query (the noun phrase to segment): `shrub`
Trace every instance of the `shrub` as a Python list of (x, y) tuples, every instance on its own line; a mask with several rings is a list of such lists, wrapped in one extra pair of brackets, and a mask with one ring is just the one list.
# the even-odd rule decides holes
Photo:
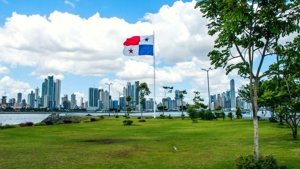
[(48, 125), (52, 125), (55, 124), (51, 121), (46, 121), (45, 124)]
[(131, 120), (124, 120), (123, 123), (123, 125), (131, 125), (133, 121)]
[(66, 123), (71, 123), (74, 122), (70, 119), (64, 119), (63, 122)]
[(35, 124), (32, 122), (26, 122), (26, 125), (29, 126), (33, 126)]
[(43, 126), (47, 124), (44, 122), (38, 122), (40, 123), (35, 123), (34, 126)]
[(100, 119), (104, 119), (104, 116), (99, 116)]
[(231, 121), (234, 116), (232, 112), (229, 112), (227, 116), (229, 119), (230, 117)]
[(141, 119), (141, 117), (137, 117), (137, 119)]
[(25, 124), (27, 123), (20, 123), (19, 126), (22, 127), (28, 126)]
[(94, 118), (90, 118), (91, 123), (92, 122), (97, 120)]
[(119, 118), (118, 114), (117, 116), (116, 114), (115, 118)]
[(146, 122), (146, 120), (144, 119), (139, 119), (139, 122)]
[(255, 161), (253, 155), (249, 155), (247, 156), (241, 156), (236, 159), (236, 168), (239, 169), (247, 169), (245, 168), (254, 169), (279, 169), (279, 167), (276, 160), (272, 155), (266, 156), (260, 156), (258, 161)]
[(9, 128), (15, 128), (17, 126), (13, 125), (7, 124), (1, 127), (4, 129)]
[(210, 111), (206, 111), (205, 114), (205, 120), (213, 120), (214, 118), (214, 114)]
[(277, 123), (278, 122), (276, 118), (274, 117), (270, 117), (269, 120), (271, 122)]

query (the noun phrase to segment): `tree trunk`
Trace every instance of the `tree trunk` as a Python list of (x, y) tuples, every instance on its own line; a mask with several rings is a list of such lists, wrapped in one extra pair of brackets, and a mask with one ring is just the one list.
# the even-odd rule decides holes
[(254, 83), (253, 98), (253, 105), (252, 103), (253, 111), (253, 117), (254, 133), (254, 157), (255, 161), (258, 161), (259, 159), (259, 141), (258, 124), (258, 117), (257, 119), (258, 106), (257, 99), (258, 95), (257, 97), (258, 85), (258, 79), (255, 79)]

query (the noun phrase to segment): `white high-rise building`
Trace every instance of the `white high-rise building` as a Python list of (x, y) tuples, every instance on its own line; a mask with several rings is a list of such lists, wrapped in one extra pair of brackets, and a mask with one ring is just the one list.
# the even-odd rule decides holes
[(58, 107), (60, 106), (60, 100), (61, 86), (61, 80), (57, 79), (56, 78), (55, 89), (55, 104), (56, 102), (55, 106)]
[(75, 109), (77, 105), (76, 96), (74, 93), (72, 94), (71, 95), (71, 109)]
[(236, 104), (235, 89), (235, 84), (234, 79), (231, 79), (230, 82), (230, 93), (231, 105), (231, 109), (235, 109), (236, 108)]

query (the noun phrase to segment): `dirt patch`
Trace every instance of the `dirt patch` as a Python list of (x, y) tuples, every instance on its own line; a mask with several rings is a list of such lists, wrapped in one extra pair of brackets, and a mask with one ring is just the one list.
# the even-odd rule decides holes
[(103, 144), (107, 144), (120, 143), (132, 141), (134, 140), (124, 139), (101, 139), (97, 140), (95, 139), (91, 139), (89, 140), (84, 140), (84, 142), (91, 142)]

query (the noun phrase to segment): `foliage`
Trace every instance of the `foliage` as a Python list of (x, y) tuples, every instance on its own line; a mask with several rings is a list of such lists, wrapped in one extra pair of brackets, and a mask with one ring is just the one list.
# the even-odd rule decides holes
[(96, 119), (94, 118), (90, 118), (91, 123), (92, 122), (96, 121)]
[(187, 92), (188, 91), (184, 90), (183, 91), (182, 90), (179, 96), (179, 97), (181, 100), (181, 110), (182, 114), (181, 115), (182, 119), (184, 119), (183, 109), (184, 110), (183, 104), (183, 100), (185, 96), (183, 96), (187, 94)]
[(32, 122), (26, 122), (24, 123), (20, 123), (19, 125), (20, 127), (33, 126), (35, 124)]
[[(237, 69), (239, 75), (246, 78), (249, 78), (250, 86), (254, 88), (250, 93), (250, 97), (252, 105), (254, 136), (254, 157), (257, 161), (259, 156), (258, 139), (258, 123), (257, 116), (258, 108), (257, 99), (258, 84), (261, 78), (265, 77), (267, 73), (262, 71), (263, 63), (266, 57), (275, 57), (276, 53), (274, 49), (278, 47), (278, 41), (282, 38), (295, 32), (300, 31), (299, 19), (300, 17), (300, 0), (288, 1), (268, 1), (254, 0), (250, 1), (242, 0), (231, 1), (225, 0), (221, 0), (217, 1), (213, 0), (203, 0), (196, 2), (195, 8), (199, 8), (205, 18), (206, 18), (210, 21), (207, 25), (208, 30), (208, 34), (212, 36), (216, 35), (217, 37), (215, 41), (214, 48), (208, 55), (215, 68), (221, 67), (226, 69), (226, 75), (233, 70)], [(260, 56), (257, 60), (256, 56)], [(255, 60), (258, 64), (254, 64)]]
[(194, 122), (196, 122), (196, 120), (199, 116), (199, 114), (196, 109), (195, 106), (189, 106), (187, 112), (189, 116), (192, 120)]
[(239, 118), (237, 119), (242, 118), (242, 112), (240, 108), (241, 107), (237, 107), (236, 111), (235, 115), (236, 113), (236, 118)]
[(64, 119), (63, 122), (66, 123), (71, 123), (74, 122), (70, 119)]
[(224, 120), (226, 117), (226, 113), (225, 115), (224, 111), (222, 111), (221, 114), (222, 119)]
[(55, 123), (53, 122), (49, 120), (50, 121), (46, 121), (45, 124), (48, 125), (53, 125)]
[[(145, 97), (146, 96), (147, 96), (151, 93), (148, 86), (146, 82), (141, 83), (138, 87), (137, 90), (139, 93), (140, 105), (141, 103), (142, 109), (144, 104), (143, 100)], [(143, 109), (141, 112), (141, 117), (143, 117), (143, 113), (142, 115)]]
[(218, 106), (214, 109), (214, 110), (218, 111), (223, 109), (224, 108), (220, 105)]
[(198, 109), (202, 108), (206, 109), (204, 108), (207, 108), (207, 105), (206, 105), (202, 103), (202, 102), (205, 100), (200, 97), (200, 92), (196, 91), (194, 91), (194, 95), (195, 94), (193, 99), (194, 105), (194, 107)]
[(13, 128), (17, 127), (14, 125), (6, 124), (2, 126), (2, 129)]
[(227, 116), (229, 118), (230, 118), (231, 121), (233, 117), (234, 119), (234, 116), (232, 112), (229, 112)]
[(132, 125), (133, 121), (128, 119), (124, 120), (123, 121), (123, 125)]
[(267, 156), (260, 156), (258, 161), (255, 161), (254, 157), (253, 159), (253, 155), (249, 155), (247, 156), (241, 156), (236, 159), (236, 169), (278, 169), (280, 168), (277, 163), (277, 161), (274, 156), (271, 155)]

